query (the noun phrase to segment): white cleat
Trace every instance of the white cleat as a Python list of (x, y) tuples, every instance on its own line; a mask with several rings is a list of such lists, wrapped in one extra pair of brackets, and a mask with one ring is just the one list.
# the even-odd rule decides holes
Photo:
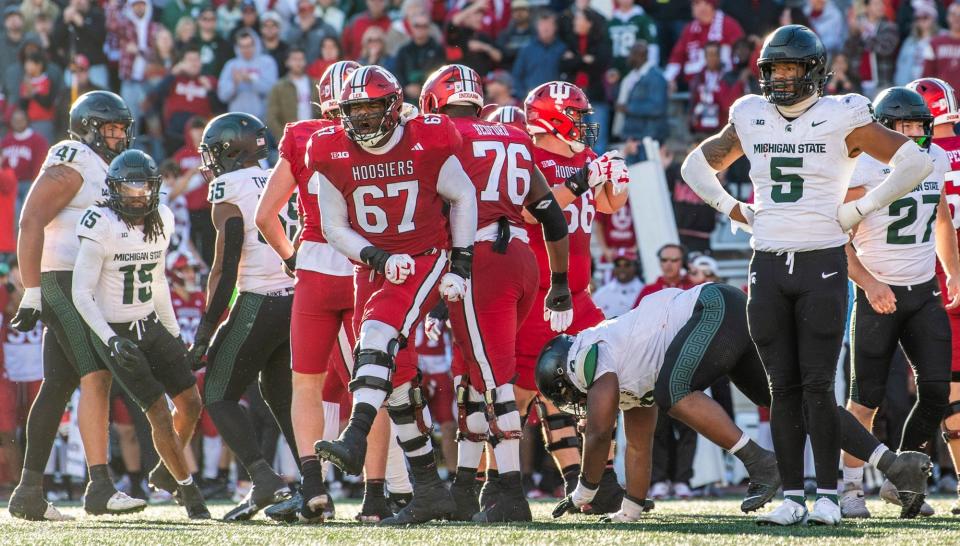
[(839, 501), (842, 516), (845, 518), (870, 518), (871, 515), (866, 505), (864, 493), (861, 488), (851, 483), (844, 484), (844, 491)]
[(649, 495), (650, 495), (650, 498), (658, 500), (668, 498), (670, 494), (670, 487), (669, 483), (665, 482), (657, 482), (651, 487)]
[(43, 515), (44, 521), (74, 521), (76, 518), (70, 515), (61, 513), (56, 507), (49, 503)]
[(757, 525), (776, 525), (785, 526), (794, 525), (802, 523), (806, 520), (808, 512), (805, 504), (801, 504), (789, 499), (785, 499), (780, 506), (769, 512), (757, 516)]
[(673, 485), (673, 492), (675, 497), (683, 500), (690, 499), (693, 495), (693, 494), (689, 486), (685, 483), (680, 482)]
[[(898, 506), (902, 506), (896, 486), (889, 480), (885, 480), (880, 488), (879, 495), (885, 502)], [(920, 508), (919, 515), (925, 517), (929, 517), (935, 515), (935, 511), (933, 507), (924, 501)]]
[(814, 507), (807, 517), (807, 525), (829, 525), (834, 526), (839, 524), (842, 518), (841, 509), (839, 505), (828, 498), (822, 497), (815, 502)]
[(118, 491), (107, 501), (106, 507), (110, 512), (117, 513), (127, 513), (136, 512), (142, 510), (147, 506), (147, 502), (141, 499), (130, 497), (125, 493)]

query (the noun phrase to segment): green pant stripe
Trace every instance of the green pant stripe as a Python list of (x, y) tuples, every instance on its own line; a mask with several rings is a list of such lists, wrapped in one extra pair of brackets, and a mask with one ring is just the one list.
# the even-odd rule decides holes
[(82, 377), (99, 369), (96, 357), (91, 349), (92, 344), (91, 337), (92, 333), (73, 304), (72, 297), (67, 297), (57, 280), (55, 272), (41, 274), (41, 291), (43, 298), (47, 300), (66, 334), (69, 347), (65, 349), (72, 353), (76, 361), (77, 373)]
[(697, 301), (702, 305), (702, 312), (699, 320), (685, 340), (680, 350), (670, 376), (670, 391), (671, 405), (676, 403), (689, 394), (694, 375), (708, 348), (719, 328), (725, 315), (725, 302), (721, 291), (714, 285), (703, 287)]
[(244, 343), (252, 331), (257, 316), (266, 296), (250, 293), (240, 293), (231, 311), (231, 315), (228, 319), (229, 330), (225, 332), (226, 336), (219, 346), (213, 361), (208, 363), (207, 375), (205, 379), (205, 404), (222, 400), (232, 375), (236, 360)]
[(850, 382), (849, 399), (859, 404), (859, 389), (856, 372), (856, 335), (857, 313), (858, 307), (861, 302), (857, 297), (856, 290), (854, 293), (854, 302), (851, 313), (849, 336), (850, 376)]

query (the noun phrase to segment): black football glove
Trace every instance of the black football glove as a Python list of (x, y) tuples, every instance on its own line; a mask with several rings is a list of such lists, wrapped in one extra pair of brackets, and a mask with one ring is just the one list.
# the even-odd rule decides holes
[(551, 285), (544, 301), (544, 320), (550, 323), (551, 330), (555, 332), (562, 332), (569, 328), (573, 321), (572, 298), (567, 279), (567, 273), (553, 273), (551, 276)]
[(108, 341), (108, 345), (111, 357), (117, 365), (132, 370), (136, 370), (141, 369), (146, 362), (146, 358), (135, 342), (120, 336), (113, 336)]
[(206, 365), (203, 360), (208, 350), (214, 329), (214, 325), (206, 322), (202, 321), (197, 331), (194, 342), (188, 354), (188, 362), (192, 370), (195, 371), (202, 369)]
[(41, 301), (41, 290), (38, 286), (31, 288), (26, 288), (18, 309), (15, 315), (11, 320), (10, 325), (16, 330), (22, 332), (30, 332), (35, 328), (36, 324), (40, 317)]
[(289, 257), (283, 260), (283, 267), (284, 271), (288, 276), (292, 278), (295, 276), (295, 272), (297, 268), (296, 261), (297, 263), (297, 250), (294, 250), (293, 254)]
[(574, 502), (571, 494), (563, 498), (554, 508), (552, 512), (553, 518), (558, 518), (568, 514), (575, 514), (581, 512), (581, 508), (576, 506)]

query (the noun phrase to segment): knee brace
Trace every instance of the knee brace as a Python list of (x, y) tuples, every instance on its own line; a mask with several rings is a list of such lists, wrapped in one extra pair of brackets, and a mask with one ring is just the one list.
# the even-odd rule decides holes
[(486, 422), (485, 411), (486, 407), (485, 403), (471, 399), (471, 390), (479, 396), (478, 392), (470, 388), (468, 374), (464, 373), (459, 379), (456, 389), (456, 397), (458, 428), (456, 439), (458, 442), (465, 441), (480, 443), (488, 441), (489, 435), (485, 432), (479, 433), (471, 430), (470, 421), (479, 424), (478, 415)]
[(543, 426), (543, 433), (546, 449), (549, 453), (561, 449), (572, 448), (581, 449), (581, 441), (579, 436), (575, 434), (564, 438), (554, 438), (554, 431), (570, 427), (576, 428), (577, 424), (577, 420), (574, 416), (564, 413), (560, 413), (553, 415), (548, 415), (546, 405), (538, 398), (536, 401), (536, 408)]
[[(351, 393), (361, 388), (367, 388), (384, 391), (389, 394), (393, 389), (390, 379), (393, 371), (396, 340), (392, 340), (387, 352), (374, 349), (356, 349), (354, 357), (354, 366), (351, 380), (347, 386)], [(379, 366), (386, 369), (386, 378), (369, 375), (360, 375), (359, 371), (365, 366)]]
[(953, 415), (960, 414), (960, 401), (951, 401), (947, 407), (946, 414), (942, 422), (942, 436), (944, 441), (948, 444), (951, 440), (960, 439), (960, 429), (951, 429), (947, 426), (946, 421), (947, 418)]
[(517, 440), (522, 439), (522, 426), (515, 398), (512, 384), (506, 384), (487, 392), (487, 412), (489, 420), (490, 434), (489, 443), (495, 447), (501, 440)]
[(405, 441), (397, 440), (404, 452), (414, 451), (425, 446), (429, 440), (431, 429), (426, 423), (423, 412), (426, 405), (419, 382), (419, 377), (415, 377), (409, 384), (407, 397), (391, 396), (391, 400), (388, 401), (387, 410), (392, 422), (396, 425), (405, 425), (416, 424), (419, 435)]

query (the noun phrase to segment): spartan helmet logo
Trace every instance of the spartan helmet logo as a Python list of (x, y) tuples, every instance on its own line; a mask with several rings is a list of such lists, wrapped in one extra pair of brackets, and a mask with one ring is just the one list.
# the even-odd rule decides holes
[(569, 84), (561, 82), (550, 83), (548, 90), (549, 96), (554, 99), (557, 106), (561, 105), (563, 101), (568, 100), (571, 94), (571, 89)]

